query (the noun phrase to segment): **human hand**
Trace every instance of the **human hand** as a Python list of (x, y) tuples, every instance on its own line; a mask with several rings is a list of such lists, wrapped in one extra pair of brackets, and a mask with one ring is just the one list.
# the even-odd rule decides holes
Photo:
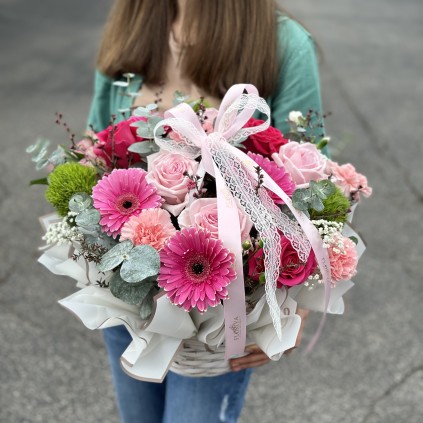
[(258, 367), (267, 363), (270, 361), (269, 357), (255, 344), (246, 347), (245, 351), (248, 353), (247, 355), (242, 357), (231, 359), (229, 362), (232, 371), (234, 372), (249, 368)]
[[(253, 344), (246, 347), (245, 351), (249, 353), (249, 354), (243, 357), (236, 358), (229, 360), (230, 366), (232, 371), (239, 371), (244, 369), (258, 367), (263, 365), (269, 362), (270, 360), (268, 357), (257, 345)], [(296, 312), (301, 318), (301, 325), (297, 337), (296, 342), (294, 347), (284, 352), (284, 354), (288, 355), (296, 348), (300, 345), (304, 326), (310, 311), (306, 309), (299, 308), (298, 306)]]

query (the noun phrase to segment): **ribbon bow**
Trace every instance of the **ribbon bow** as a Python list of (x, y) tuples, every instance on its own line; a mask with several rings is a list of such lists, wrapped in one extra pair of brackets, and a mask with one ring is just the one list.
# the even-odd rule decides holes
[[(239, 228), (238, 206), (250, 218), (264, 243), (265, 285), (266, 297), (275, 330), (280, 340), (282, 336), (280, 313), (275, 293), (279, 274), (281, 249), (279, 232), (283, 233), (297, 252), (301, 261), (306, 261), (312, 248), (315, 253), (325, 284), (325, 300), (327, 305), (329, 298), (330, 276), (329, 259), (318, 232), (304, 214), (293, 207), (290, 198), (273, 180), (267, 173), (262, 170), (264, 186), (280, 197), (289, 208), (297, 221), (291, 220), (276, 206), (265, 190), (260, 189), (257, 194), (255, 184), (257, 185), (256, 164), (251, 158), (234, 146), (250, 135), (268, 129), (270, 122), (270, 109), (266, 102), (258, 96), (258, 91), (253, 85), (239, 84), (231, 87), (223, 99), (214, 126), (214, 131), (208, 135), (203, 129), (194, 111), (186, 104), (181, 104), (164, 113), (165, 119), (155, 126), (155, 141), (164, 150), (194, 158), (201, 156), (202, 162), (200, 167), (216, 179), (219, 239), (235, 254), (235, 268), (237, 277), (228, 287), (229, 296), (224, 305), (225, 327), (226, 358), (243, 353), (246, 339), (246, 322), (244, 282), (240, 233), (232, 228)], [(243, 128), (253, 114), (257, 109), (267, 117), (266, 121), (257, 127)], [(157, 129), (168, 125), (179, 136), (177, 141), (156, 136)]]

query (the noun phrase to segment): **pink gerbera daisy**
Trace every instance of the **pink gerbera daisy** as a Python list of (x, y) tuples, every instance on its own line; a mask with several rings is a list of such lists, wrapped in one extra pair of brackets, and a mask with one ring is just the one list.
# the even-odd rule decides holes
[[(259, 154), (248, 152), (248, 156), (258, 164), (276, 183), (290, 198), (297, 187), (296, 186), (288, 172), (283, 167), (279, 167), (275, 162), (268, 159)], [(271, 191), (268, 189), (268, 193), (272, 199), (276, 204), (284, 204), (284, 201)]]
[(157, 250), (161, 250), (168, 238), (176, 233), (176, 230), (171, 221), (170, 213), (160, 208), (155, 208), (151, 209), (142, 210), (138, 216), (131, 216), (129, 220), (122, 226), (120, 241), (130, 239), (134, 245), (148, 244)]
[(161, 197), (156, 193), (157, 189), (146, 181), (147, 172), (138, 168), (132, 168), (130, 169), (115, 169), (108, 175), (103, 177), (93, 189), (92, 195), (95, 208), (100, 211), (101, 217), (100, 224), (102, 225), (105, 232), (115, 238), (119, 234), (123, 224), (129, 220), (131, 216), (136, 216), (140, 214), (143, 209), (155, 208), (161, 205), (162, 201)]
[(235, 256), (225, 248), (220, 239), (214, 239), (208, 231), (200, 230), (191, 227), (183, 229), (172, 236), (160, 253), (161, 263), (160, 273), (158, 277), (158, 285), (164, 289), (172, 303), (182, 307), (189, 312), (194, 306), (201, 312), (205, 311), (208, 306), (214, 307), (227, 298), (228, 294), (226, 287), (236, 276), (233, 266)]

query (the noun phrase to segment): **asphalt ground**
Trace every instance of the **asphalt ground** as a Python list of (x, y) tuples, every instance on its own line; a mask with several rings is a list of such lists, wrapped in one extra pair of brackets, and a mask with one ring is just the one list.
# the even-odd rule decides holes
[[(423, 36), (423, 3), (419, 0), (345, 0), (339, 3), (328, 0), (289, 0), (284, 3), (308, 28), (316, 38), (323, 53), (321, 71), (325, 110), (334, 113), (327, 121), (327, 131), (332, 137), (332, 150), (336, 160), (354, 163), (359, 171), (366, 174), (374, 190), (374, 196), (362, 203), (354, 222), (366, 239), (369, 248), (361, 261), (355, 287), (348, 295), (344, 317), (330, 317), (315, 349), (307, 356), (300, 351), (255, 371), (240, 423), (272, 422), (355, 423), (420, 423), (423, 419), (422, 261), (423, 145), (422, 141), (423, 57), (421, 48)], [(41, 233), (36, 217), (50, 211), (39, 187), (28, 188), (27, 181), (40, 176), (23, 150), (40, 135), (59, 143), (65, 140), (64, 131), (54, 124), (54, 112), (60, 111), (77, 134), (83, 131), (90, 100), (96, 49), (110, 2), (74, 0), (70, 2), (17, 0), (0, 0), (0, 126), (0, 226), (1, 230), (0, 305), (0, 423), (44, 422), (55, 423), (93, 422), (114, 423), (118, 421), (107, 361), (100, 333), (89, 331), (57, 304), (57, 300), (74, 292), (74, 282), (54, 276), (36, 262)], [(316, 326), (317, 317), (312, 317), (306, 329), (305, 341), (310, 338)]]

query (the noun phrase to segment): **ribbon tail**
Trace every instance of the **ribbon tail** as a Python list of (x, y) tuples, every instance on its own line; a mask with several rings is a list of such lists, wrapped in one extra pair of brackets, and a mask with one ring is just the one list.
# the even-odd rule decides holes
[(235, 256), (235, 263), (236, 279), (229, 284), (227, 288), (228, 292), (228, 299), (224, 301), (225, 339), (225, 360), (244, 353), (246, 338), (246, 321), (245, 298), (241, 242), (239, 216), (237, 206), (233, 197), (227, 188), (223, 179), (215, 164), (213, 164), (216, 181), (218, 208), (218, 221), (219, 237), (225, 245)]

